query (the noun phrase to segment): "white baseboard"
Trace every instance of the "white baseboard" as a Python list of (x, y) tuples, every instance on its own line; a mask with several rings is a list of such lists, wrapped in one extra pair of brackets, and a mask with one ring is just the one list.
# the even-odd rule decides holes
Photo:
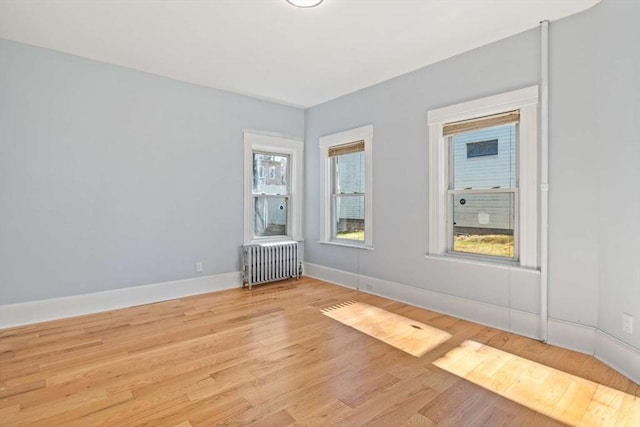
[[(304, 263), (305, 275), (342, 286), (365, 292), (478, 323), (539, 340), (539, 315), (449, 295), (418, 288), (313, 264)], [(556, 319), (548, 319), (548, 340), (549, 344), (592, 355), (636, 382), (640, 384), (640, 351), (632, 347), (596, 328)]]
[(595, 334), (596, 328), (562, 320), (549, 318), (548, 323), (548, 343), (557, 346), (591, 355), (595, 354)]
[(623, 374), (640, 385), (640, 350), (627, 344), (597, 328), (556, 319), (549, 319), (549, 331), (548, 343), (561, 347), (592, 355), (604, 363)]
[(539, 338), (539, 315), (440, 293), (397, 283), (308, 263), (304, 263), (305, 275), (328, 282), (369, 293), (448, 315), (537, 339)]
[(612, 367), (640, 385), (640, 351), (637, 349), (598, 329), (595, 334), (595, 357), (604, 363)]
[(303, 267), (304, 275), (310, 277), (318, 279), (326, 282), (353, 289), (357, 289), (358, 285), (358, 276), (357, 274), (331, 268), (309, 263), (303, 263)]
[(36, 301), (4, 305), (0, 305), (0, 329), (17, 326), (88, 314), (151, 303), (238, 287), (242, 285), (241, 272), (236, 272), (139, 286), (86, 294)]
[(511, 316), (509, 332), (539, 340), (541, 339), (540, 328), (540, 318), (539, 314), (530, 313), (514, 309), (509, 310)]

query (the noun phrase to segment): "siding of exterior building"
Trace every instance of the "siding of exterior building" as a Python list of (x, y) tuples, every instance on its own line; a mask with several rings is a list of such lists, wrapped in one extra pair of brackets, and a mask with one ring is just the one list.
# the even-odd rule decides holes
[[(516, 187), (516, 168), (517, 124), (513, 123), (455, 135), (451, 137), (452, 153), (454, 160), (454, 189), (473, 189), (512, 188)], [(454, 218), (454, 223), (457, 229), (463, 230), (467, 228), (486, 229), (487, 231), (502, 230), (509, 234), (514, 227), (514, 197), (508, 193), (499, 193), (495, 194), (474, 194), (456, 195), (453, 200)], [(497, 140), (497, 154), (480, 155), (476, 152), (468, 153), (472, 149), (469, 144)]]
[[(288, 193), (288, 156), (254, 153), (254, 193), (261, 194), (280, 194), (284, 195)], [(255, 229), (256, 235), (261, 235), (266, 236), (287, 234), (286, 228), (288, 212), (288, 198), (284, 197), (258, 197), (255, 202)]]
[[(346, 194), (361, 193), (365, 193), (365, 177), (364, 156), (364, 152), (360, 152), (335, 157), (335, 163), (337, 180), (335, 192), (338, 194), (342, 193)], [(364, 217), (364, 197), (357, 197), (341, 197), (337, 204), (338, 218), (347, 221), (363, 223)]]

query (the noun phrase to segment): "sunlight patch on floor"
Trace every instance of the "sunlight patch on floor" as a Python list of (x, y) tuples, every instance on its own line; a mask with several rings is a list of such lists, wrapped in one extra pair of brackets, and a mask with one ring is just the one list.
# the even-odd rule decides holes
[(365, 303), (352, 301), (347, 302), (323, 309), (322, 313), (331, 318), (414, 356), (419, 357), (449, 339), (451, 335), (441, 330), (405, 317)]
[(433, 363), (438, 367), (540, 413), (572, 426), (640, 426), (640, 398), (631, 395), (497, 349), (472, 341), (468, 340)]

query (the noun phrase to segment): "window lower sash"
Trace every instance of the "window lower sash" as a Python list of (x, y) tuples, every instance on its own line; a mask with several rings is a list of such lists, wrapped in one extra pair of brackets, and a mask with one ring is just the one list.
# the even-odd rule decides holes
[(254, 239), (269, 237), (282, 237), (289, 236), (290, 232), (289, 226), (290, 220), (290, 216), (289, 195), (253, 194), (254, 204)]
[(518, 188), (500, 188), (498, 189), (474, 189), (448, 190), (447, 214), (448, 218), (448, 241), (447, 252), (451, 254), (512, 261), (517, 261), (519, 256), (518, 249)]
[(337, 241), (357, 243), (365, 243), (365, 208), (366, 202), (364, 193), (341, 193), (337, 194), (333, 193), (331, 197), (332, 227), (332, 241)]

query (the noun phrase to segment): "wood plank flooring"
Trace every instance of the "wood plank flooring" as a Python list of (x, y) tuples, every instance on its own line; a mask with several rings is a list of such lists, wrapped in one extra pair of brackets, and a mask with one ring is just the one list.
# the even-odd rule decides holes
[(606, 386), (564, 372), (553, 368), (471, 340), (467, 340), (443, 357), (434, 362), (434, 365), (529, 408), (572, 426), (587, 425), (640, 426), (640, 398)]
[[(594, 358), (487, 327), (308, 278), (259, 286), (251, 290), (237, 289), (0, 331), (0, 426), (56, 426), (137, 425), (195, 427), (222, 424), (272, 426), (305, 425), (319, 426), (338, 425), (420, 426), (439, 425), (519, 425), (526, 426), (565, 425), (438, 367), (433, 363), (470, 340), (625, 393), (630, 404), (638, 404), (639, 386)], [(417, 358), (323, 315), (320, 310), (350, 300), (359, 301), (445, 331), (451, 338)], [(569, 407), (573, 404), (570, 390), (563, 400)]]
[(414, 356), (421, 357), (426, 353), (449, 339), (451, 335), (439, 329), (408, 318), (365, 303), (354, 301), (347, 302), (323, 309), (322, 313), (331, 318)]

